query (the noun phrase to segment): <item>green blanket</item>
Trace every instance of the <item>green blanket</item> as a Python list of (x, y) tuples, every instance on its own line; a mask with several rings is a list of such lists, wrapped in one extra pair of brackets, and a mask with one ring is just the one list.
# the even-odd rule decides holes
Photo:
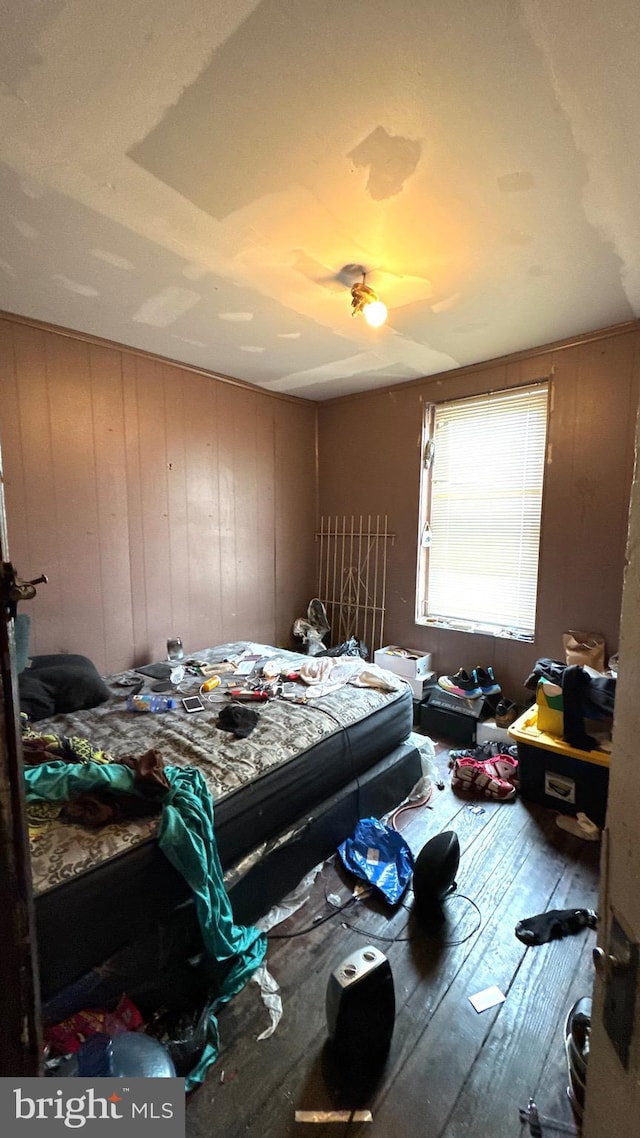
[[(213, 803), (202, 775), (193, 768), (164, 767), (170, 788), (163, 799), (158, 841), (166, 857), (183, 876), (192, 890), (206, 951), (220, 964), (227, 965), (220, 989), (211, 1003), (209, 1041), (197, 1065), (186, 1078), (186, 1089), (190, 1090), (202, 1082), (209, 1067), (217, 1059), (218, 1043), (216, 1011), (240, 991), (263, 959), (266, 951), (266, 937), (256, 929), (235, 924), (225, 887), (215, 839)], [(140, 794), (134, 783), (134, 772), (129, 768), (116, 764), (92, 763), (80, 765), (55, 761), (25, 770), (27, 802), (42, 801), (66, 802), (81, 794), (102, 791), (131, 795)]]

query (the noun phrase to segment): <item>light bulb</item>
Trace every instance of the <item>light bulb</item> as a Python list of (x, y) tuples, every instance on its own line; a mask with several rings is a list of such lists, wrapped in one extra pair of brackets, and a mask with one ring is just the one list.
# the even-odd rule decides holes
[(387, 315), (387, 306), (382, 302), (377, 300), (365, 305), (364, 310), (365, 319), (370, 326), (375, 327), (379, 327), (386, 321)]

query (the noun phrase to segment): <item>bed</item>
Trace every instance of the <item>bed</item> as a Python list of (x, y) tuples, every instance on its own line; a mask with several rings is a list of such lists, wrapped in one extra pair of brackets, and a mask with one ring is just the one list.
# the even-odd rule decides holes
[[(410, 686), (396, 680), (392, 690), (348, 684), (300, 703), (292, 701), (305, 685), (288, 685), (289, 700), (278, 698), (255, 706), (258, 722), (245, 739), (218, 728), (219, 710), (230, 702), (223, 684), (205, 699), (205, 711), (188, 715), (181, 705), (163, 714), (137, 714), (126, 707), (133, 680), (142, 680), (149, 691), (154, 681), (133, 672), (106, 678), (110, 699), (92, 709), (55, 716), (32, 725), (39, 732), (83, 737), (117, 757), (157, 749), (167, 765), (194, 766), (202, 772), (214, 802), (216, 840), (236, 920), (250, 923), (293, 886), (306, 870), (330, 854), (353, 829), (358, 817), (383, 814), (403, 799), (421, 776), (421, 759), (412, 734), (413, 704)], [(96, 829), (58, 820), (58, 808), (46, 804), (29, 808), (32, 871), (42, 990), (45, 1002), (161, 923), (189, 910), (187, 885), (166, 859), (156, 843), (157, 816), (120, 821)], [(294, 669), (309, 658), (247, 641), (215, 646), (193, 655), (196, 660), (209, 667), (252, 654), (263, 661), (276, 657)], [(197, 691), (202, 679), (192, 679), (192, 689)]]

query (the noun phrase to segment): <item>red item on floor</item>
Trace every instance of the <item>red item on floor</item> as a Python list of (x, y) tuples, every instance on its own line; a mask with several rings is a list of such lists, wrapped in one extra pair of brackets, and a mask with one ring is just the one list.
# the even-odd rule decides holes
[(491, 799), (504, 801), (512, 799), (516, 794), (518, 771), (518, 761), (506, 755), (500, 755), (499, 757), (483, 760), (468, 758), (457, 758), (453, 763), (452, 786), (454, 790), (474, 794)]
[(127, 996), (123, 994), (116, 1008), (112, 1012), (105, 1009), (84, 1009), (44, 1031), (45, 1039), (54, 1054), (65, 1055), (78, 1052), (84, 1040), (97, 1033), (104, 1033), (112, 1036), (120, 1033), (137, 1030), (145, 1023), (140, 1011)]

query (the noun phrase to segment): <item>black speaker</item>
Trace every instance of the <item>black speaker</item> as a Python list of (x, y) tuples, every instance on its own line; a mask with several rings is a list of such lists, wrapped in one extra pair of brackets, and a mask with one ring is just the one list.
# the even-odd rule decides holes
[(416, 915), (421, 922), (430, 921), (441, 908), (441, 903), (445, 896), (455, 888), (455, 877), (459, 866), (460, 854), (459, 840), (455, 832), (447, 831), (435, 836), (423, 847), (415, 861), (413, 876), (413, 886)]
[(331, 974), (326, 992), (326, 1008), (330, 1045), (334, 1055), (348, 1063), (356, 1065), (368, 1064), (385, 1060), (390, 1046), (395, 1021), (395, 992), (390, 965), (385, 955), (371, 944), (346, 957)]

